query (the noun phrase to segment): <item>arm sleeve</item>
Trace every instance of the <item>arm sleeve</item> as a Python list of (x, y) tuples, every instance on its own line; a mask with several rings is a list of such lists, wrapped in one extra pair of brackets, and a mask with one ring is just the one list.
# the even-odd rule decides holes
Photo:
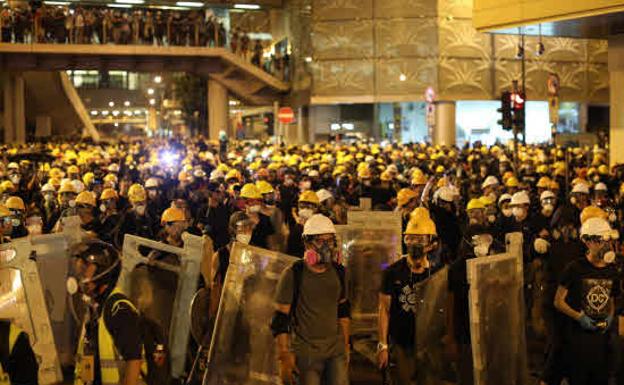
[(122, 357), (126, 361), (130, 360), (141, 359), (142, 353), (142, 336), (140, 324), (140, 318), (137, 312), (124, 302), (121, 302), (112, 306), (110, 321), (107, 325), (113, 338), (115, 346)]
[(389, 268), (384, 271), (383, 271), (381, 287), (380, 288), (380, 293), (386, 295), (391, 295), (392, 293), (392, 285), (393, 281), (391, 271)]
[(294, 285), (294, 274), (292, 268), (287, 268), (282, 274), (279, 280), (275, 296), (275, 302), (282, 304), (292, 304)]
[(9, 358), (9, 368), (8, 373), (12, 384), (37, 385), (38, 383), (38, 365), (37, 360), (28, 340), (28, 336), (22, 332), (18, 337)]
[(560, 285), (566, 288), (569, 288), (576, 276), (574, 267), (574, 263), (569, 263), (566, 267), (563, 272), (560, 279), (559, 284)]

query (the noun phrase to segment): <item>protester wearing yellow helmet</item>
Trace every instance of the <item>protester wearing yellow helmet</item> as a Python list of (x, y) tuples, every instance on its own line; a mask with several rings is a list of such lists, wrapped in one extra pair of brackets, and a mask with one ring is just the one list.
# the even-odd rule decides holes
[(122, 240), (118, 238), (118, 230), (121, 224), (120, 221), (121, 215), (118, 211), (118, 204), (119, 196), (116, 190), (109, 188), (105, 188), (102, 192), (99, 199), (100, 202), (99, 209), (101, 213), (100, 218), (101, 225), (100, 238), (104, 241), (120, 247)]
[(262, 201), (263, 197), (255, 184), (251, 183), (247, 183), (241, 188), (240, 197), (243, 200), (245, 211), (255, 224), (254, 232), (252, 236), (251, 245), (269, 249), (269, 237), (275, 233), (275, 229), (269, 217), (261, 212), (262, 210)]

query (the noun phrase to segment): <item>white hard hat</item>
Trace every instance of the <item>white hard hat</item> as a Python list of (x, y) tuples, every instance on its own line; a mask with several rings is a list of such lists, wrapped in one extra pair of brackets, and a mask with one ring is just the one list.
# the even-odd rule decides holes
[(159, 186), (159, 182), (158, 179), (154, 178), (149, 178), (146, 180), (145, 187), (146, 188), (154, 188)]
[(488, 187), (498, 185), (499, 183), (498, 179), (494, 176), (490, 175), (489, 177), (488, 175), (482, 184), (482, 189), (484, 189)]
[(108, 172), (112, 173), (116, 173), (119, 172), (119, 165), (115, 163), (112, 164), (108, 166)]
[(19, 169), (19, 167), (18, 163), (14, 162), (12, 162), (8, 164), (7, 169)]
[(547, 190), (543, 192), (542, 193), (540, 196), (540, 201), (551, 198), (556, 198), (556, 196), (552, 191), (548, 190)]
[(498, 202), (499, 205), (504, 202), (507, 201), (511, 201), (512, 197), (510, 194), (504, 193), (506, 194), (503, 194), (499, 197)]
[(224, 178), (225, 177), (224, 173), (220, 170), (218, 169), (216, 169), (212, 171), (210, 175), (210, 181), (213, 181), (220, 178)]
[(440, 188), (433, 194), (437, 197), (436, 198), (449, 203), (454, 201), (456, 194), (456, 192), (451, 188), (447, 186), (444, 186)]
[(396, 165), (394, 164), (392, 164), (387, 167), (387, 171), (391, 172), (398, 173), (398, 169)]
[(584, 183), (579, 183), (575, 184), (571, 192), (572, 193), (576, 193), (589, 194), (589, 187)]
[(368, 162), (367, 163), (372, 161), (376, 159), (372, 156), (371, 155), (367, 155), (364, 160), (366, 161), (364, 162)]
[(51, 184), (49, 183), (47, 183), (43, 185), (41, 189), (41, 192), (45, 193), (46, 192), (54, 192), (56, 191), (55, 187)]
[(310, 172), (309, 170), (308, 176), (313, 177), (318, 177), (319, 175), (319, 171), (317, 170), (311, 170)]
[(524, 205), (524, 204), (528, 205), (530, 204), (530, 200), (529, 196), (526, 191), (520, 191), (514, 194), (513, 193), (510, 204), (511, 206), (518, 205)]
[(304, 224), (303, 235), (312, 235), (331, 234), (335, 234), (336, 232), (334, 225), (331, 220), (327, 217), (321, 214), (315, 214), (308, 219)]
[(322, 202), (328, 199), (333, 198), (333, 196), (330, 191), (329, 191), (325, 189), (321, 189), (316, 192), (316, 194), (319, 200), (319, 202)]
[(207, 160), (212, 161), (214, 161), (215, 160), (214, 155), (212, 152), (205, 152), (205, 156)]
[(593, 217), (586, 220), (581, 227), (581, 236), (598, 236), (602, 237), (606, 240), (619, 238), (619, 233), (615, 230), (611, 229), (609, 222), (605, 219), (597, 217)]
[(597, 183), (594, 187), (594, 191), (606, 191), (608, 190), (606, 184), (601, 182), (599, 183)]
[(72, 185), (73, 185), (76, 192), (78, 194), (85, 190), (85, 187), (82, 181), (76, 179), (71, 181)]

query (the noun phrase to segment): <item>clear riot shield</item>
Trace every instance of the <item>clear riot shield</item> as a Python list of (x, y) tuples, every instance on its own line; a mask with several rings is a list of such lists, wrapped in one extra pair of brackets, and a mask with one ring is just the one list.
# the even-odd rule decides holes
[(381, 211), (347, 211), (347, 224), (351, 226), (358, 226), (370, 229), (392, 229), (399, 237), (399, 241), (397, 245), (397, 253), (401, 255), (402, 249), (402, 245), (400, 239), (402, 235), (402, 223), (401, 214), (397, 212)]
[(351, 225), (338, 225), (336, 228), (338, 244), (342, 262), (346, 269), (346, 285), (347, 295), (351, 303), (351, 312), (352, 316), (351, 327), (352, 334), (374, 334), (377, 330), (378, 306), (378, 297), (381, 284), (383, 270), (398, 258), (397, 249), (401, 248), (401, 241), (400, 230), (397, 234), (396, 229), (388, 228), (367, 227)]
[(30, 237), (25, 237), (6, 244), (0, 245), (0, 318), (8, 319), (27, 333), (32, 347), (39, 361), (39, 382), (44, 385), (58, 383), (63, 380), (52, 328), (46, 305), (46, 299), (42, 287), (37, 264), (32, 257), (33, 247)]
[(150, 378), (158, 383), (167, 383), (168, 377), (179, 378), (184, 373), (191, 321), (189, 311), (190, 305), (198, 284), (203, 247), (203, 238), (185, 233), (183, 237), (184, 247), (180, 248), (128, 234), (125, 236), (122, 253), (122, 271), (119, 278), (118, 285), (123, 292), (127, 294), (142, 314), (146, 333), (146, 354), (150, 354), (152, 348), (158, 345), (166, 346), (168, 353), (168, 364), (150, 369)]
[(274, 348), (274, 340), (269, 326), (274, 312), (274, 294), (281, 273), (294, 262), (296, 258), (283, 254), (251, 246), (235, 243), (230, 254), (230, 262), (223, 289), (212, 338), (208, 359), (208, 367), (202, 384), (209, 385), (280, 384)]
[(525, 310), (524, 312), (522, 237), (521, 233), (506, 234), (507, 252), (502, 254), (467, 260), (467, 276), (470, 287), (469, 292), (469, 306), (471, 337), (474, 369), (474, 381), (476, 385), (494, 385), (502, 384), (519, 385), (526, 384), (528, 376), (525, 332)]

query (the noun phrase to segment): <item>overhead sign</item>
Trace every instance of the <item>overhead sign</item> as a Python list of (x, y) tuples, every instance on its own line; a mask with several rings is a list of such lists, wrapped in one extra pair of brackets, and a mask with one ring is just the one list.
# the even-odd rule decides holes
[(295, 119), (295, 115), (293, 110), (289, 107), (283, 107), (279, 109), (278, 114), (278, 119), (281, 123), (285, 124), (288, 124), (293, 123)]

